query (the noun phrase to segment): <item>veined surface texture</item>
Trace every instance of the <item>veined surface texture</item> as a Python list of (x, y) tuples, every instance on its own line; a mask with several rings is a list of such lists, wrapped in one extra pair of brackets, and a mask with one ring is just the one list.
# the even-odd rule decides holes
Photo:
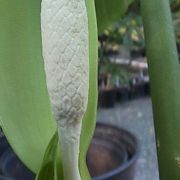
[(81, 121), (86, 110), (88, 98), (89, 80), (89, 71), (88, 28), (88, 21), (85, 0), (42, 0), (41, 15), (42, 40), (43, 44), (43, 54), (45, 66), (47, 85), (54, 116), (62, 128), (70, 126), (76, 126), (77, 124), (81, 124)]

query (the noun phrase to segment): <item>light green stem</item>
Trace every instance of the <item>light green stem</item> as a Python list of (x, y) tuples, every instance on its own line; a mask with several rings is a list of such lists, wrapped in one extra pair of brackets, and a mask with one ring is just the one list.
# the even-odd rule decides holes
[(74, 133), (80, 131), (81, 127), (80, 128), (80, 124), (77, 125), (72, 127), (60, 127), (58, 131), (59, 131), (59, 133), (61, 141), (61, 150), (63, 155), (62, 158), (63, 168), (64, 180), (81, 180), (81, 179), (78, 166), (79, 160), (79, 142), (80, 134)]

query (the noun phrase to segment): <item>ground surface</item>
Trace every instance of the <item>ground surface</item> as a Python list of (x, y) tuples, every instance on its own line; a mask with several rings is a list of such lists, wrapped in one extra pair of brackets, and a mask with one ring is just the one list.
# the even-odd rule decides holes
[(100, 109), (98, 110), (97, 119), (99, 122), (103, 122), (115, 125), (126, 129), (133, 133), (139, 140), (141, 146), (141, 150), (139, 159), (137, 165), (137, 169), (136, 176), (135, 180), (159, 180), (158, 169), (156, 152), (155, 145), (155, 140), (154, 129), (153, 118), (152, 113), (151, 102), (150, 98), (143, 98), (135, 100), (117, 104), (115, 108), (109, 109)]

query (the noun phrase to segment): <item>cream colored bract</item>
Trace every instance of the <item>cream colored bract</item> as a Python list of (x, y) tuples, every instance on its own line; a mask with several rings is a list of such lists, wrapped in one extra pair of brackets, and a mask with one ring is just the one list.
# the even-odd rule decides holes
[[(64, 166), (68, 166), (68, 163), (76, 169), (72, 171), (77, 171), (78, 165), (79, 143), (82, 122), (83, 116), (86, 110), (88, 99), (89, 72), (88, 31), (88, 23), (85, 0), (42, 0), (41, 20), (42, 32), (43, 54), (45, 65), (46, 77), (48, 90), (53, 112), (54, 116), (58, 123), (61, 139), (62, 150), (65, 154), (63, 160)], [(79, 179), (79, 174), (73, 178)]]

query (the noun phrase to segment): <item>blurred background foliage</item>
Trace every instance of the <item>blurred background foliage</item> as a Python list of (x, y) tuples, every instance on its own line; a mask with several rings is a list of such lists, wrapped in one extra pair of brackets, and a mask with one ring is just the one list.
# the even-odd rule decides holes
[[(144, 29), (143, 28), (142, 19), (140, 13), (140, 6), (137, 0), (134, 4), (133, 2), (128, 11), (124, 17), (116, 21), (111, 25), (104, 29), (103, 33), (99, 36), (100, 42), (101, 40), (106, 41), (107, 46), (103, 46), (105, 49), (106, 47), (105, 51), (106, 53), (109, 47), (115, 53), (119, 45), (120, 46), (121, 45), (131, 52), (136, 52), (136, 51), (140, 52), (140, 51), (145, 53)], [(180, 46), (180, 12), (177, 10), (180, 10), (180, 0), (172, 0), (172, 14), (174, 25), (177, 43), (177, 46)]]
[(180, 9), (180, 0), (171, 0), (171, 5), (173, 13), (174, 12), (178, 12)]
[[(134, 74), (132, 76), (132, 72), (129, 67), (132, 60), (142, 61), (146, 57), (146, 53), (144, 36), (144, 32), (140, 10), (140, 5), (139, 0), (127, 0), (129, 1), (122, 0), (120, 1), (114, 0), (108, 4), (105, 0), (96, 0), (97, 17), (99, 32), (99, 77), (106, 74), (109, 79), (108, 82), (111, 83), (111, 87), (115, 86), (119, 80), (121, 85), (128, 84)], [(180, 0), (170, 0), (171, 5), (172, 9), (172, 14), (175, 32), (178, 52), (180, 58)], [(116, 57), (120, 59), (129, 60), (129, 64), (125, 67), (111, 61), (112, 57)], [(113, 11), (116, 13), (111, 13), (106, 10), (109, 10), (120, 7), (124, 7), (118, 11)], [(106, 21), (101, 19), (105, 17)], [(138, 70), (136, 74), (140, 73)], [(124, 12), (126, 9), (126, 13)]]
[(144, 36), (144, 32), (142, 24), (142, 20), (141, 16), (133, 12), (130, 12), (121, 20), (116, 21), (114, 24), (105, 30), (103, 36), (99, 37), (101, 38), (101, 37), (105, 39), (107, 44), (108, 44), (108, 47), (111, 46), (111, 50), (115, 52), (118, 48), (119, 45), (123, 46), (128, 50), (131, 52), (136, 51), (144, 51), (145, 47)]

